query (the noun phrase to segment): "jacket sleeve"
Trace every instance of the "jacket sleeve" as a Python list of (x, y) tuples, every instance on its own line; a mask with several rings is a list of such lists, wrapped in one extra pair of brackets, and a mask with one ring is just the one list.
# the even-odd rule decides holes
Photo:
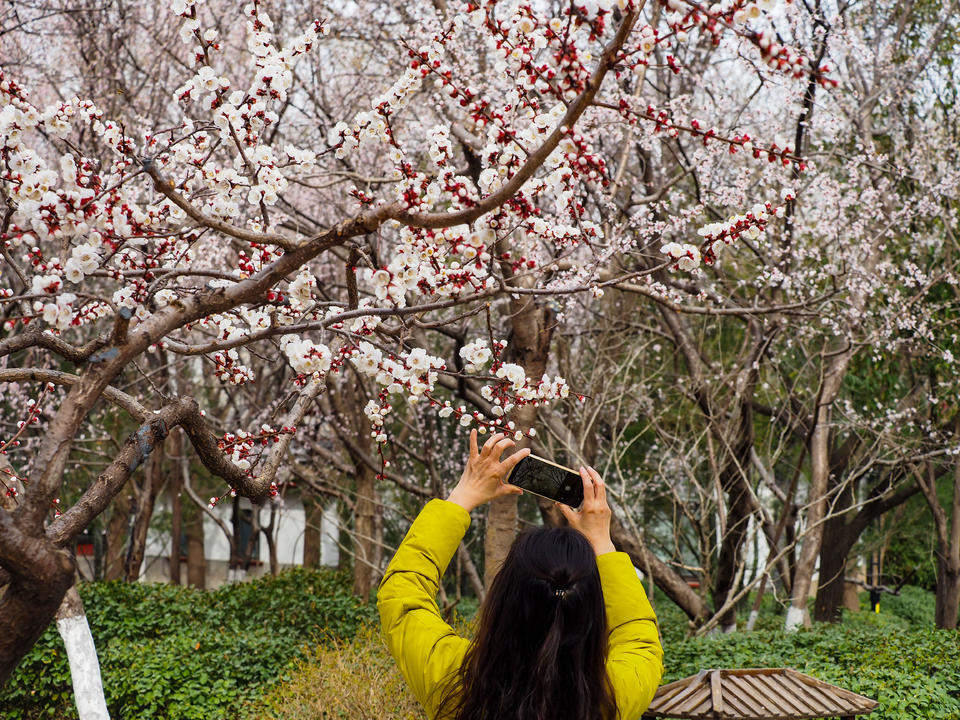
[(652, 700), (663, 674), (663, 654), (655, 614), (628, 555), (621, 552), (609, 552), (597, 557), (609, 630), (607, 672), (612, 684), (621, 720), (638, 720)]
[(457, 504), (435, 499), (428, 502), (415, 520), (387, 568), (378, 590), (377, 603), (381, 621), (381, 630), (387, 646), (416, 697), (431, 718), (435, 716), (447, 679), (461, 666), (469, 641), (458, 636), (442, 618), (435, 598), (441, 578), (470, 524), (470, 514)]

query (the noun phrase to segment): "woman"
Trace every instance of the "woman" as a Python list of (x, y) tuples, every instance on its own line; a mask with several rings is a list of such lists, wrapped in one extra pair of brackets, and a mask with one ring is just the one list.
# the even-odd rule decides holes
[(405, 678), (432, 720), (637, 720), (650, 702), (662, 676), (662, 655), (655, 615), (628, 556), (615, 550), (610, 538), (610, 512), (601, 478), (592, 468), (580, 468), (585, 500), (579, 511), (557, 503), (571, 527), (538, 529), (521, 534), (513, 544), (483, 603), (474, 641), (459, 637), (442, 618), (435, 600), (441, 577), (470, 524), (470, 511), (495, 498), (523, 491), (502, 481), (529, 450), (520, 450), (501, 462), (501, 453), (515, 443), (498, 433), (478, 451), (476, 430), (470, 434), (470, 457), (460, 481), (447, 500), (431, 500), (415, 520), (388, 567), (377, 595), (384, 639)]

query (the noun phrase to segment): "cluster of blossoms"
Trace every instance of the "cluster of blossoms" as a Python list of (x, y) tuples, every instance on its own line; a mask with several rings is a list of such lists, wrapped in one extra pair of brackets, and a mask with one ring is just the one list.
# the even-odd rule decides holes
[(477, 339), (461, 347), (459, 353), (460, 357), (464, 360), (466, 372), (476, 373), (483, 369), (493, 356), (493, 354), (485, 339)]
[[(483, 385), (480, 389), (481, 396), (492, 405), (486, 415), (478, 411), (468, 411), (464, 405), (455, 406), (449, 401), (440, 402), (431, 398), (432, 403), (440, 405), (438, 413), (440, 417), (456, 416), (461, 427), (468, 427), (476, 423), (480, 432), (505, 430), (513, 433), (518, 441), (524, 433), (516, 429), (515, 422), (506, 419), (507, 414), (517, 406), (530, 405), (536, 406), (569, 396), (569, 388), (564, 378), (545, 375), (537, 382), (527, 377), (523, 367), (512, 363), (500, 363), (495, 361), (494, 375), (500, 382)], [(502, 340), (497, 342), (498, 355), (505, 345)], [(528, 437), (536, 434), (532, 428), (527, 431)]]
[[(45, 396), (56, 388), (52, 383), (46, 383), (41, 390), (38, 398), (27, 398), (25, 402), (26, 418), (17, 421), (16, 425), (17, 429), (14, 435), (6, 441), (0, 440), (0, 456), (7, 455), (9, 450), (20, 446), (21, 442), (20, 438), (28, 427), (39, 424), (41, 414), (43, 410), (42, 402)], [(5, 497), (16, 498), (19, 494), (17, 483), (26, 486), (27, 478), (18, 474), (5, 463), (0, 469), (0, 485), (3, 489)]]
[(777, 33), (768, 21), (762, 29), (743, 27), (750, 23), (762, 20), (775, 5), (775, 0), (722, 0), (706, 6), (683, 0), (659, 0), (668, 11), (667, 22), (674, 31), (679, 42), (686, 42), (689, 31), (696, 27), (715, 44), (719, 44), (724, 30), (730, 27), (757, 49), (766, 65), (772, 69), (800, 78), (812, 72), (823, 87), (836, 87), (837, 81), (826, 76), (830, 70), (828, 66), (817, 67), (815, 59), (807, 56), (777, 41)]
[[(762, 239), (767, 225), (773, 217), (782, 217), (786, 211), (785, 205), (775, 205), (770, 202), (756, 204), (744, 214), (737, 214), (722, 222), (710, 223), (699, 228), (697, 232), (703, 239), (702, 246), (703, 261), (709, 265), (716, 261), (717, 253), (722, 247), (733, 243), (742, 237), (752, 241)], [(783, 189), (780, 196), (785, 203), (791, 201), (796, 197), (792, 189)]]
[(240, 363), (239, 352), (235, 349), (231, 348), (223, 352), (214, 353), (213, 358), (216, 365), (215, 375), (222, 382), (237, 385), (246, 384), (255, 380), (255, 375), (252, 369)]
[(266, 447), (279, 441), (282, 435), (295, 433), (297, 428), (284, 426), (275, 428), (267, 424), (262, 424), (258, 433), (249, 433), (241, 429), (235, 433), (225, 433), (218, 442), (218, 448), (238, 467), (243, 470), (250, 470), (256, 461), (256, 457)]
[(64, 269), (65, 278), (72, 283), (81, 283), (85, 276), (91, 274), (99, 267), (101, 260), (98, 248), (91, 243), (87, 242), (74, 247)]
[(332, 354), (328, 347), (319, 343), (314, 343), (307, 339), (302, 339), (298, 334), (284, 335), (280, 342), (281, 349), (296, 372), (303, 375), (325, 374), (331, 368)]
[(293, 281), (289, 285), (289, 292), (288, 297), (291, 309), (294, 311), (306, 311), (313, 303), (313, 292), (317, 286), (316, 279), (305, 266)]
[(390, 88), (373, 99), (372, 104), (374, 109), (357, 112), (351, 124), (341, 121), (336, 123), (329, 133), (327, 143), (335, 149), (335, 156), (340, 159), (346, 158), (363, 146), (369, 144), (384, 143), (388, 145), (387, 158), (397, 166), (403, 162), (403, 152), (393, 136), (389, 123), (390, 116), (403, 109), (421, 85), (423, 78), (429, 74), (428, 67), (440, 67), (444, 51), (443, 44), (449, 36), (436, 38), (434, 42), (421, 46), (416, 54), (424, 59), (424, 64), (416, 63), (406, 69)]
[[(130, 162), (125, 156), (132, 152), (133, 144), (121, 131), (119, 124), (106, 120), (94, 104), (74, 98), (53, 104), (42, 110), (32, 106), (23, 90), (0, 72), (0, 95), (6, 99), (0, 115), (0, 153), (6, 162), (0, 176), (13, 209), (3, 246), (11, 253), (22, 252), (21, 258), (35, 269), (31, 283), (34, 313), (57, 332), (103, 317), (111, 311), (108, 303), (90, 299), (78, 308), (76, 294), (63, 292), (64, 283), (79, 284), (101, 267), (104, 255), (113, 256), (118, 266), (145, 267), (140, 246), (164, 213), (163, 205), (145, 206), (136, 200), (137, 190), (123, 185), (121, 179)], [(40, 156), (26, 144), (27, 134), (40, 132), (59, 138), (65, 137), (75, 119), (84, 122), (110, 151), (122, 157), (110, 163), (67, 154), (60, 156), (59, 169), (48, 167)], [(147, 286), (143, 281), (113, 295), (116, 304), (133, 309), (137, 306), (137, 293)], [(67, 256), (65, 263), (56, 257), (45, 259), (38, 244), (53, 240)], [(35, 296), (54, 295), (48, 302)]]
[[(752, 241), (763, 240), (766, 227), (772, 218), (783, 216), (786, 210), (785, 205), (777, 205), (767, 202), (754, 204), (746, 213), (733, 215), (725, 221), (709, 223), (700, 227), (696, 232), (702, 239), (698, 245), (673, 241), (665, 243), (660, 248), (661, 252), (676, 261), (673, 265), (674, 269), (690, 272), (698, 271), (701, 261), (708, 265), (715, 263), (718, 251), (723, 247), (731, 244), (742, 238)], [(784, 189), (781, 193), (781, 198), (785, 203), (793, 200), (796, 194), (790, 189)]]
[(661, 252), (668, 255), (676, 260), (676, 268), (685, 271), (692, 271), (700, 267), (701, 255), (699, 247), (689, 244), (683, 244), (676, 242), (670, 242), (661, 246)]
[(648, 103), (642, 105), (628, 98), (621, 98), (618, 110), (629, 123), (636, 125), (642, 122), (653, 123), (653, 133), (662, 133), (671, 138), (676, 138), (684, 133), (699, 139), (705, 147), (712, 143), (725, 143), (730, 154), (736, 154), (742, 151), (748, 153), (755, 159), (764, 159), (771, 163), (779, 163), (786, 168), (792, 166), (801, 173), (807, 169), (807, 163), (795, 155), (793, 148), (787, 145), (780, 146), (777, 142), (759, 143), (747, 133), (735, 134), (728, 137), (720, 135), (715, 128), (709, 127), (696, 118), (685, 120), (676, 116), (666, 109), (659, 109)]
[(481, 226), (475, 230), (460, 225), (440, 230), (429, 230), (405, 228), (400, 229), (394, 250), (395, 256), (386, 267), (365, 273), (365, 279), (370, 285), (377, 300), (386, 301), (401, 307), (406, 305), (408, 292), (431, 298), (457, 297), (466, 294), (478, 294), (496, 288), (496, 279), (490, 275), (487, 265), (490, 259), (489, 247), (497, 238), (491, 228)]
[[(209, 65), (209, 49), (218, 49), (216, 30), (201, 31), (194, 4), (181, 3), (173, 10), (184, 18), (180, 33), (185, 42), (197, 41), (196, 57), (203, 62), (194, 76), (177, 90), (177, 98), (182, 102), (198, 102), (212, 113), (212, 121), (222, 141), (237, 146), (243, 170), (227, 168), (209, 171), (197, 168), (196, 179), (201, 183), (215, 183), (227, 192), (210, 199), (212, 216), (228, 218), (238, 215), (236, 199), (230, 197), (231, 191), (246, 189), (247, 203), (274, 206), (288, 186), (288, 178), (283, 169), (286, 164), (290, 172), (302, 173), (313, 168), (317, 157), (314, 152), (287, 144), (283, 150), (285, 164), (269, 145), (260, 141), (264, 131), (276, 125), (280, 117), (274, 106), (285, 102), (293, 81), (292, 65), (298, 57), (308, 52), (328, 30), (321, 20), (315, 20), (309, 28), (280, 48), (275, 47), (273, 21), (261, 10), (259, 0), (244, 5), (242, 12), (246, 19), (247, 52), (255, 59), (255, 75), (247, 90), (231, 90), (231, 81)], [(205, 149), (209, 139), (205, 133), (198, 133), (192, 147), (182, 148), (179, 153), (195, 154)], [(184, 124), (183, 130), (192, 133), (192, 126)]]
[(414, 348), (404, 356), (386, 355), (371, 343), (362, 342), (350, 352), (351, 363), (362, 373), (371, 378), (381, 387), (376, 400), (369, 401), (363, 410), (371, 424), (373, 438), (379, 443), (385, 443), (387, 439), (383, 424), (393, 407), (388, 399), (390, 395), (406, 395), (408, 404), (416, 404), (433, 390), (438, 378), (438, 372), (446, 369), (442, 359), (429, 355), (424, 348)]
[(60, 330), (66, 330), (73, 322), (74, 318), (73, 303), (76, 299), (76, 295), (72, 293), (60, 293), (56, 297), (54, 302), (46, 303), (42, 305), (42, 317), (45, 323)]

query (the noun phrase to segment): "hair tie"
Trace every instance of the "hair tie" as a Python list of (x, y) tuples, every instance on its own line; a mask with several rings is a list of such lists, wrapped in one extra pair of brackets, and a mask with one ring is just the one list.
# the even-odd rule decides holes
[(567, 588), (559, 588), (559, 587), (555, 589), (554, 596), (562, 600), (566, 596), (567, 592)]

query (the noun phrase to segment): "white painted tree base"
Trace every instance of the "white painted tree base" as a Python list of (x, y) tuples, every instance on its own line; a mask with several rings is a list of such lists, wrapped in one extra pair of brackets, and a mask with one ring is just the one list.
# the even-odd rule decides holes
[(804, 626), (804, 610), (791, 605), (787, 610), (784, 628), (786, 632), (794, 632)]
[(77, 710), (80, 720), (109, 720), (109, 715), (104, 696), (99, 663), (93, 638), (85, 615), (57, 619), (57, 628), (62, 638), (67, 652)]
[(755, 626), (756, 621), (758, 617), (758, 610), (751, 610), (748, 619), (746, 626), (746, 632), (752, 632)]

